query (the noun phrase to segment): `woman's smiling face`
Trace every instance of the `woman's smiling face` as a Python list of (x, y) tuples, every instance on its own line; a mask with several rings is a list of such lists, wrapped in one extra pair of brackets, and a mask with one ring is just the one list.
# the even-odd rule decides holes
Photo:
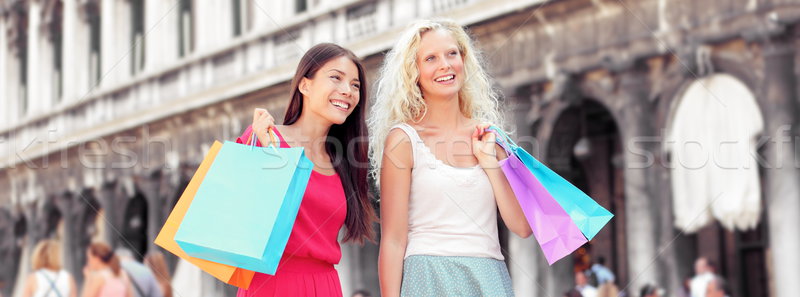
[(310, 78), (303, 78), (299, 85), (299, 89), (304, 97), (304, 104), (307, 108), (307, 111), (325, 119), (333, 124), (342, 124), (352, 112), (360, 101), (360, 93), (361, 83), (359, 79), (359, 71), (355, 63), (345, 56), (342, 56), (328, 61)]
[(434, 97), (448, 99), (456, 96), (463, 86), (464, 80), (464, 65), (462, 56), (455, 38), (448, 31), (441, 29), (426, 32), (422, 34), (417, 55), (416, 65), (419, 71), (419, 81), (418, 83), (424, 98), (429, 98)]

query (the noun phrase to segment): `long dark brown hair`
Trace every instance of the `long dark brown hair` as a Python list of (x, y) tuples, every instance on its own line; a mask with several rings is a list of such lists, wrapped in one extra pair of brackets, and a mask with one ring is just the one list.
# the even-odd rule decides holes
[[(330, 128), (325, 148), (341, 181), (346, 196), (347, 212), (345, 221), (346, 231), (343, 241), (351, 241), (362, 243), (366, 239), (374, 242), (374, 232), (371, 224), (375, 221), (375, 214), (370, 202), (367, 177), (368, 173), (368, 132), (365, 122), (365, 107), (368, 95), (364, 68), (357, 57), (349, 50), (332, 43), (321, 43), (308, 50), (301, 59), (291, 83), (291, 100), (287, 108), (283, 124), (290, 125), (296, 122), (300, 118), (303, 107), (303, 96), (299, 89), (299, 85), (303, 78), (313, 79), (320, 68), (329, 61), (342, 56), (349, 58), (356, 66), (358, 70), (358, 76), (361, 86), (359, 90), (359, 102), (345, 122), (339, 125), (334, 125)], [(348, 148), (353, 151), (347, 152)]]

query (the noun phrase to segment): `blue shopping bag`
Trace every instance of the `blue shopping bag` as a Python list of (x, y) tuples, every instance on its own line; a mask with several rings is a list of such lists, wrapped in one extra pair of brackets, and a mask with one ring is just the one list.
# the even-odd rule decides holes
[(508, 150), (520, 159), (527, 169), (531, 171), (537, 179), (555, 199), (558, 203), (569, 215), (587, 239), (590, 240), (612, 219), (613, 214), (601, 206), (593, 199), (559, 175), (547, 167), (514, 142), (509, 136), (497, 127), (492, 126), (489, 130), (497, 132), (499, 138), (504, 144), (508, 146)]
[(302, 147), (287, 148), (257, 147), (226, 141), (215, 158), (199, 188), (174, 238), (180, 247), (190, 256), (268, 274), (274, 274), (283, 253), (299, 209), (314, 164), (305, 155)]

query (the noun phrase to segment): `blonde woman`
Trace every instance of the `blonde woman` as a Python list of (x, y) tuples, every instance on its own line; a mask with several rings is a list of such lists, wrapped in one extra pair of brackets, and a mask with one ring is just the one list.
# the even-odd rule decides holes
[(510, 279), (501, 251), (498, 236), (497, 216), (498, 210), (506, 226), (521, 238), (530, 236), (531, 230), (498, 163), (507, 155), (496, 145), (494, 135), (486, 131), (490, 124), (502, 126), (503, 120), (498, 109), (498, 96), (492, 89), (490, 79), (483, 68), (470, 38), (463, 28), (451, 21), (441, 20), (418, 21), (402, 34), (397, 44), (387, 55), (378, 82), (377, 96), (368, 125), (371, 129), (371, 158), (374, 176), (379, 180), (381, 195), (381, 236), (379, 262), (381, 296), (513, 296)]
[(61, 249), (59, 243), (54, 240), (47, 239), (41, 241), (35, 246), (32, 257), (32, 266), (34, 272), (29, 275), (25, 284), (22, 295), (24, 297), (77, 297), (77, 291), (74, 279), (69, 273), (62, 269), (61, 262)]

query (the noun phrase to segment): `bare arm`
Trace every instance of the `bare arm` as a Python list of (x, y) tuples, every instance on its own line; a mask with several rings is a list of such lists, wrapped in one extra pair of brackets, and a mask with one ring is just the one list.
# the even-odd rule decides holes
[(77, 297), (77, 286), (75, 280), (72, 276), (69, 276), (70, 290), (69, 297)]
[(27, 279), (25, 285), (23, 289), (22, 297), (32, 297), (35, 292), (36, 285), (36, 281), (35, 274), (30, 274)]
[(412, 147), (408, 137), (402, 130), (396, 129), (389, 133), (384, 150), (380, 180), (381, 194), (381, 234), (379, 258), (379, 277), (381, 292), (381, 296), (390, 297), (399, 296), (402, 282), (402, 270), (408, 236), (408, 207), (411, 179), (411, 172), (413, 164)]
[(532, 233), (530, 226), (527, 221), (508, 181), (499, 165), (499, 161), (508, 157), (505, 151), (495, 143), (495, 135), (484, 130), (490, 126), (487, 124), (478, 125), (472, 137), (473, 147), (473, 152), (478, 160), (480, 165), (488, 177), (492, 186), (496, 202), (502, 219), (510, 231), (523, 238), (529, 237)]

